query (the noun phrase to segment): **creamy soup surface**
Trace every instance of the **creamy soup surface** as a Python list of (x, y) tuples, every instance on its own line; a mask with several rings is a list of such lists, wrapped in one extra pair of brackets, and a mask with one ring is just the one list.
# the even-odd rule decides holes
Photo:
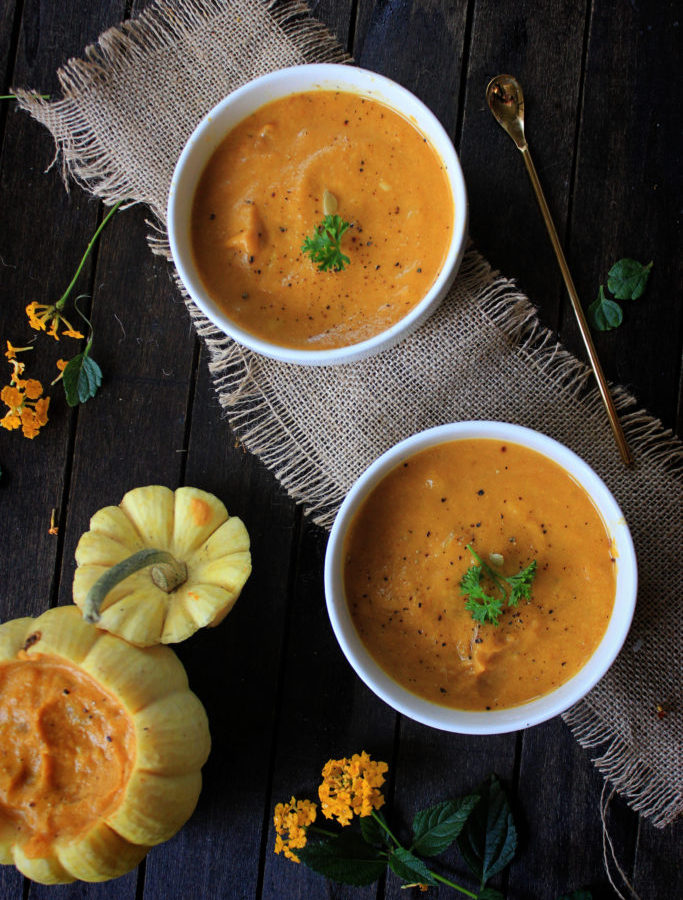
[[(441, 271), (451, 239), (454, 213), (450, 190), (441, 159), (413, 124), (381, 103), (351, 93), (319, 90), (291, 95), (266, 105), (234, 128), (215, 151), (201, 177), (194, 199), (191, 232), (195, 264), (208, 292), (233, 321), (248, 332), (273, 343), (292, 348), (330, 349), (363, 341), (394, 324), (421, 300)], [(351, 226), (341, 239), (341, 250), (351, 261), (341, 272), (321, 271), (300, 248), (324, 218), (323, 195), (327, 190), (337, 202), (337, 214)]]
[(0, 664), (0, 832), (15, 831), (27, 857), (38, 857), (48, 853), (54, 840), (73, 838), (116, 809), (123, 799), (135, 758), (135, 729), (131, 718), (118, 701), (90, 676), (60, 659), (38, 654)]
[[(605, 632), (614, 604), (616, 576), (614, 549), (601, 517), (583, 488), (559, 465), (520, 445), (485, 439), (466, 439), (445, 443), (421, 452), (400, 464), (376, 487), (353, 519), (345, 547), (345, 594), (355, 626), (371, 654), (388, 674), (412, 692), (442, 705), (469, 710), (501, 709), (519, 705), (545, 694), (573, 676), (590, 657)], [(497, 626), (474, 622), (458, 583), (474, 559), (466, 548), (468, 544), (488, 563), (490, 554), (501, 554), (504, 562), (495, 569), (508, 576), (537, 561), (530, 600), (506, 609)]]

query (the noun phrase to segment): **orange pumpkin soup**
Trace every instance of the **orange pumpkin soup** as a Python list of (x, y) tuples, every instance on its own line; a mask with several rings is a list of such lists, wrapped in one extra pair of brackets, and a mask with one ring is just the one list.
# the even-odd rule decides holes
[[(590, 657), (605, 632), (614, 603), (617, 576), (612, 544), (600, 515), (582, 487), (560, 466), (529, 448), (489, 439), (462, 439), (426, 449), (399, 465), (374, 489), (353, 519), (345, 547), (344, 583), (348, 606), (357, 630), (373, 657), (392, 678), (414, 693), (445, 706), (471, 710), (501, 709), (515, 706), (544, 695), (572, 677)], [(465, 606), (467, 598), (460, 591), (460, 580), (475, 560), (466, 548), (468, 544), (486, 561), (492, 560), (505, 577), (537, 562), (530, 599), (505, 608), (498, 625), (477, 623)]]
[(56, 658), (36, 656), (0, 664), (0, 829), (11, 828), (24, 837), (21, 848), (28, 857), (41, 857), (56, 839), (74, 837), (117, 808), (121, 801), (130, 776), (135, 754), (135, 737), (133, 722), (118, 701), (89, 676)]
[[(193, 204), (191, 232), (195, 264), (209, 294), (238, 326), (262, 339), (290, 348), (327, 349), (358, 343), (386, 329), (406, 315), (431, 288), (445, 261), (453, 227), (453, 203), (442, 161), (421, 133), (407, 120), (383, 104), (351, 93), (319, 90), (289, 96), (266, 105), (237, 125), (216, 149), (200, 179)], [(301, 249), (330, 208), (351, 226), (341, 239), (341, 249), (350, 261), (343, 271), (321, 271)]]

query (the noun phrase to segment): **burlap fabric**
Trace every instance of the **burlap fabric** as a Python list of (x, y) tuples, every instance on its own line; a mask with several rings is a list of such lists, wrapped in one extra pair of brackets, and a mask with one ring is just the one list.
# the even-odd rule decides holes
[[(582, 745), (601, 748), (595, 763), (632, 805), (660, 827), (671, 822), (683, 806), (680, 677), (681, 617), (673, 612), (681, 592), (681, 445), (621, 390), (615, 393), (638, 465), (628, 472), (620, 462), (599, 397), (583, 364), (564, 351), (538, 322), (532, 305), (470, 249), (452, 291), (437, 314), (405, 343), (371, 360), (339, 368), (296, 368), (254, 356), (218, 333), (188, 300), (189, 313), (211, 352), (211, 370), (217, 392), (236, 433), (275, 473), (293, 497), (302, 502), (321, 525), (328, 526), (351, 483), (375, 457), (399, 439), (435, 424), (472, 418), (508, 420), (538, 429), (568, 445), (595, 468), (617, 497), (631, 527), (641, 567), (638, 606), (631, 634), (615, 665), (597, 687), (565, 717)], [(108, 203), (121, 199), (148, 204), (158, 223), (149, 241), (155, 251), (169, 255), (164, 229), (166, 199), (174, 165), (184, 143), (206, 110), (245, 81), (277, 68), (314, 61), (345, 61), (344, 52), (301, 4), (289, 3), (273, 11), (257, 0), (167, 0), (153, 6), (137, 20), (106, 32), (80, 61), (72, 60), (60, 73), (64, 99), (47, 103), (20, 92), (21, 104), (51, 130), (66, 173)], [(658, 703), (672, 709), (665, 718), (657, 718)]]

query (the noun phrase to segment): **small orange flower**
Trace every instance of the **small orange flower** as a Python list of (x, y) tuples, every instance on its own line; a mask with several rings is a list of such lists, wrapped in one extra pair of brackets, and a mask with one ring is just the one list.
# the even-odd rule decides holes
[(47, 411), (49, 406), (50, 398), (48, 397), (42, 397), (36, 401), (35, 408), (36, 417), (38, 424), (42, 427), (48, 422)]
[[(56, 305), (39, 304), (35, 301), (26, 307), (26, 313), (28, 317), (30, 327), (36, 330), (45, 331), (56, 340), (59, 340), (58, 327), (65, 326), (62, 335), (79, 339), (84, 337), (82, 333), (76, 330), (62, 314), (61, 309)], [(47, 328), (48, 322), (51, 326)]]
[(16, 409), (21, 407), (23, 402), (23, 396), (20, 390), (11, 385), (5, 385), (0, 392), (0, 400), (11, 409)]
[(379, 789), (384, 782), (384, 773), (388, 771), (388, 766), (385, 762), (373, 761), (365, 751), (360, 754), (354, 754), (351, 759), (329, 760), (322, 769), (323, 781), (319, 788), (319, 796), (321, 803), (321, 809), (326, 818), (336, 818), (340, 825), (344, 826), (349, 824), (354, 814), (363, 817), (369, 816), (374, 809), (378, 809), (385, 803), (384, 798)]
[(56, 365), (57, 369), (61, 372), (65, 369), (68, 364), (68, 361), (61, 358), (57, 360)]
[(0, 426), (8, 430), (13, 430), (19, 428), (21, 425), (21, 420), (19, 416), (11, 410), (0, 420)]
[(14, 360), (16, 358), (16, 354), (20, 352), (24, 352), (33, 349), (32, 347), (14, 347), (8, 339), (6, 342), (7, 346), (7, 350), (4, 355), (10, 360)]
[(274, 821), (276, 836), (274, 852), (278, 854), (283, 851), (285, 856), (295, 862), (299, 863), (301, 859), (292, 850), (302, 848), (306, 845), (307, 837), (307, 827), (315, 821), (317, 813), (316, 804), (308, 800), (297, 801), (293, 796), (288, 803), (280, 803), (275, 806)]
[(43, 397), (43, 385), (36, 379), (25, 379), (19, 378), (25, 368), (24, 364), (14, 358), (14, 354), (23, 348), (15, 348), (8, 342), (8, 348), (7, 355), (13, 370), (10, 379), (10, 384), (4, 386), (0, 391), (0, 400), (8, 407), (8, 411), (0, 421), (0, 426), (8, 430), (14, 430), (21, 427), (23, 435), (32, 440), (39, 432), (40, 428), (46, 424), (48, 420), (47, 412), (49, 405), (49, 397)]
[(84, 339), (84, 335), (70, 326), (62, 332), (63, 336), (71, 337), (77, 339)]
[(26, 397), (31, 400), (36, 400), (43, 394), (43, 388), (41, 382), (36, 379), (29, 379), (25, 381), (24, 389)]

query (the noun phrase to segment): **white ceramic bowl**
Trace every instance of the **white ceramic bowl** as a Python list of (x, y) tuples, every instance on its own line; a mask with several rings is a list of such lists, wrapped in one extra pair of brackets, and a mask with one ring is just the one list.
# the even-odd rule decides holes
[[(621, 510), (605, 484), (583, 460), (565, 446), (540, 433), (520, 426), (499, 422), (471, 421), (438, 426), (408, 438), (387, 451), (364, 472), (351, 489), (340, 509), (330, 535), (325, 560), (325, 591), (328, 611), (334, 632), (345, 655), (361, 679), (382, 699), (399, 712), (421, 723), (444, 730), (468, 734), (491, 734), (519, 730), (546, 720), (563, 712), (583, 697), (602, 677), (615, 659), (627, 635), (635, 608), (637, 581), (636, 557), (630, 533)], [(522, 445), (540, 453), (562, 466), (589, 494), (598, 510), (613, 541), (618, 559), (615, 604), (605, 635), (591, 657), (575, 676), (550, 693), (525, 704), (501, 710), (479, 711), (459, 710), (439, 705), (413, 694), (391, 678), (372, 657), (357, 633), (346, 603), (343, 580), (344, 545), (349, 525), (370, 491), (396, 466), (419, 451), (444, 442), (465, 438), (489, 438)]]
[[(261, 354), (286, 362), (301, 364), (322, 364), (349, 363), (389, 348), (420, 325), (444, 298), (457, 273), (465, 248), (468, 214), (466, 189), (459, 161), (449, 137), (433, 113), (411, 93), (391, 80), (372, 72), (348, 65), (312, 64), (279, 70), (252, 81), (232, 93), (211, 110), (198, 125), (184, 149), (175, 168), (168, 199), (167, 225), (172, 256), (181, 281), (196, 304), (217, 327), (243, 345)], [(232, 321), (208, 294), (197, 272), (191, 251), (190, 226), (192, 203), (199, 179), (207, 162), (226, 134), (242, 120), (267, 103), (291, 94), (315, 89), (338, 90), (356, 93), (382, 102), (412, 121), (429, 140), (443, 162), (452, 195), (454, 212), (451, 241), (445, 262), (437, 279), (422, 300), (402, 319), (391, 327), (367, 340), (340, 348), (324, 350), (303, 350), (287, 348), (264, 340), (247, 332)]]

